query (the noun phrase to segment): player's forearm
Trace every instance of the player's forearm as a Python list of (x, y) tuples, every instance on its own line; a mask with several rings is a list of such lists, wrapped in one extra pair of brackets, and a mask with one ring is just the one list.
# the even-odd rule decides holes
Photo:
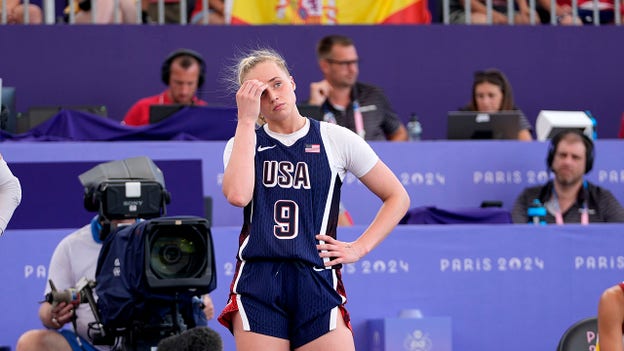
[(235, 206), (242, 207), (248, 204), (252, 199), (255, 179), (254, 157), (255, 137), (255, 124), (251, 124), (247, 122), (239, 122), (236, 132), (232, 152), (224, 173), (222, 188), (223, 192), (229, 203)]
[(410, 202), (408, 194), (404, 191), (400, 191), (395, 194), (384, 201), (374, 220), (361, 236), (356, 240), (355, 244), (361, 248), (362, 258), (376, 247), (389, 235), (406, 213), (409, 207)]

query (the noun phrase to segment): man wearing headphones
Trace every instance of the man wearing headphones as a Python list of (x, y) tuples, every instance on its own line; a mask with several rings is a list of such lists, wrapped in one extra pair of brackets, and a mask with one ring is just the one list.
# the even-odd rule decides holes
[(205, 62), (200, 54), (190, 49), (180, 49), (171, 53), (164, 61), (161, 70), (161, 78), (163, 83), (169, 87), (163, 92), (157, 95), (143, 98), (134, 104), (127, 113), (122, 123), (131, 126), (141, 126), (149, 124), (149, 110), (151, 105), (175, 104), (188, 105), (207, 105), (207, 103), (196, 96), (198, 90), (204, 82), (205, 70)]
[(578, 223), (585, 224), (597, 222), (624, 222), (624, 209), (610, 191), (591, 183), (584, 179), (584, 175), (592, 170), (594, 159), (594, 145), (589, 137), (577, 130), (565, 130), (554, 136), (551, 140), (546, 161), (549, 170), (554, 173), (554, 178), (544, 185), (526, 188), (518, 197), (512, 209), (512, 219), (514, 223), (526, 224), (529, 220), (527, 212), (536, 199), (545, 206), (547, 214), (544, 220), (548, 223), (562, 224), (567, 223)]

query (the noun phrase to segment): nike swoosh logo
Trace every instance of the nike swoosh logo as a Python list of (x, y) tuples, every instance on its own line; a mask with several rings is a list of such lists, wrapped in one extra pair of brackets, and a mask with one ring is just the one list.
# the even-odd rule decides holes
[(321, 272), (327, 269), (328, 268), (318, 268), (315, 266), (313, 266), (313, 270), (319, 272)]
[(276, 145), (272, 145), (274, 146), (259, 146), (257, 149), (258, 152), (261, 152), (276, 147)]

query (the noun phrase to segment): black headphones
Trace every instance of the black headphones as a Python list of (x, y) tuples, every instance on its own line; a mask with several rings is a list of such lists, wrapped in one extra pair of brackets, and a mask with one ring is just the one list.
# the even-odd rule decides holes
[(585, 174), (591, 171), (594, 161), (594, 145), (592, 140), (586, 135), (580, 131), (576, 129), (570, 129), (568, 130), (564, 130), (556, 134), (551, 140), (548, 150), (546, 162), (547, 162), (548, 171), (552, 171), (552, 163), (554, 159), (557, 147), (560, 142), (566, 135), (573, 134), (580, 136), (585, 146), (586, 150), (586, 155)]
[(93, 187), (89, 188), (85, 188), (83, 203), (85, 209), (90, 212), (98, 212), (100, 207), (101, 197), (100, 193), (95, 191), (97, 190)]
[(171, 70), (171, 65), (173, 60), (181, 56), (189, 56), (197, 60), (200, 66), (200, 69), (198, 81), (198, 88), (202, 86), (204, 82), (205, 78), (205, 62), (202, 56), (197, 52), (193, 50), (189, 49), (178, 49), (167, 56), (165, 60), (162, 65), (161, 72), (161, 79), (165, 85), (169, 85), (170, 76)]

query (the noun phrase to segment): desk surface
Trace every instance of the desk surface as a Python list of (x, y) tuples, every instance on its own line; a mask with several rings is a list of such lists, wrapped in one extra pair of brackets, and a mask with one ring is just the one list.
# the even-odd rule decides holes
[[(400, 226), (380, 246), (359, 262), (343, 266), (343, 274), (348, 300), (347, 307), (351, 314), (358, 350), (368, 351), (367, 320), (397, 317), (402, 309), (419, 308), (425, 317), (450, 317), (452, 321), (453, 350), (499, 351), (503, 344), (505, 351), (553, 351), (564, 330), (576, 321), (596, 314), (597, 302), (602, 290), (622, 280), (624, 269), (624, 225), (610, 224), (597, 224), (589, 226), (463, 225)], [(14, 345), (20, 333), (30, 328), (38, 327), (37, 310), (46, 281), (45, 273), (49, 258), (58, 240), (68, 233), (68, 230), (8, 230), (0, 240), (0, 272), (3, 297), (0, 301), (0, 328), (0, 344)], [(212, 293), (216, 311), (220, 311), (225, 304), (234, 266), (239, 227), (217, 227), (213, 229), (219, 287)], [(213, 321), (209, 324), (224, 337), (226, 351), (234, 350), (232, 337), (226, 329)], [(365, 227), (339, 229), (339, 238), (346, 241), (355, 239)]]
[[(524, 187), (544, 183), (548, 178), (545, 162), (547, 144), (540, 142), (496, 141), (438, 141), (397, 143), (377, 142), (370, 143), (374, 149), (399, 178), (409, 193), (412, 207), (427, 206), (437, 206), (444, 209), (477, 207), (485, 200), (498, 200), (503, 202), (503, 208), (510, 210), (516, 197)], [(50, 169), (46, 171), (53, 175), (55, 168), (54, 162), (91, 161), (99, 162), (138, 156), (148, 156), (155, 160), (180, 160), (197, 159), (202, 161), (203, 181), (203, 194), (214, 198), (214, 225), (219, 226), (241, 225), (242, 210), (227, 204), (221, 190), (223, 167), (222, 154), (226, 142), (184, 142), (170, 141), (165, 142), (52, 142), (48, 143), (6, 142), (1, 144), (0, 151), (9, 164), (28, 162), (42, 163)], [(587, 176), (588, 180), (610, 189), (619, 200), (624, 204), (624, 159), (621, 155), (624, 140), (597, 140), (596, 145), (596, 156), (594, 168)], [(342, 187), (342, 201), (354, 218), (356, 224), (366, 224), (374, 217), (379, 205), (379, 200), (351, 174), (347, 174)], [(74, 189), (78, 184), (76, 178), (56, 179), (56, 185)], [(28, 209), (26, 202), (18, 211), (29, 212), (31, 217), (40, 211)], [(29, 190), (30, 184), (23, 184), (25, 191)]]

